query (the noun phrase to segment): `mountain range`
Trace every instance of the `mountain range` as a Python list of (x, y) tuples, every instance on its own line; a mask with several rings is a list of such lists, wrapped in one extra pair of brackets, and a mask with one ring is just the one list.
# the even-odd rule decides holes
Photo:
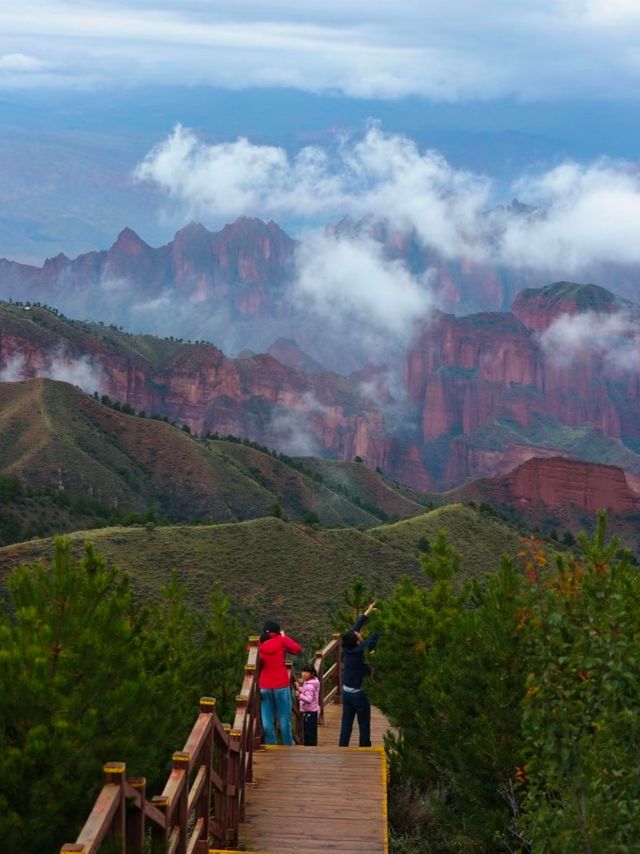
[(638, 372), (638, 310), (634, 305), (597, 286), (561, 282), (544, 288), (523, 290), (510, 311), (460, 316), (434, 311), (417, 324), (406, 350), (403, 381), (379, 365), (369, 364), (347, 376), (326, 370), (290, 339), (278, 339), (267, 353), (242, 352), (238, 358), (230, 358), (213, 344), (129, 334), (113, 326), (69, 320), (56, 311), (36, 305), (6, 304), (0, 305), (0, 379), (7, 381), (39, 376), (68, 381), (142, 411), (184, 424), (194, 433), (243, 436), (291, 455), (351, 460), (359, 456), (370, 467), (423, 491), (447, 490), (471, 479), (505, 473), (533, 456), (562, 455), (616, 466), (640, 475), (640, 388)]
[[(367, 343), (360, 334), (333, 336), (328, 318), (314, 314), (314, 306), (293, 286), (300, 273), (299, 250), (305, 242), (293, 239), (276, 223), (243, 216), (215, 233), (193, 221), (178, 231), (170, 242), (157, 248), (149, 245), (132, 228), (124, 227), (111, 247), (70, 258), (61, 253), (36, 266), (0, 258), (0, 298), (44, 303), (55, 307), (69, 316), (121, 325), (132, 331), (212, 341), (230, 355), (246, 348), (262, 353), (278, 337), (294, 338), (315, 360), (335, 371), (354, 370), (368, 359), (380, 361), (380, 347), (389, 344), (382, 335)], [(367, 218), (357, 221), (348, 217), (326, 228), (326, 234), (343, 241), (369, 240), (381, 246), (385, 259), (399, 264), (430, 292), (430, 301), (444, 312), (461, 315), (486, 311), (506, 311), (521, 290), (541, 285), (539, 273), (525, 268), (514, 269), (483, 261), (449, 259), (426, 247), (413, 232), (396, 230), (384, 221)], [(637, 291), (640, 274), (635, 268), (609, 267), (591, 271), (593, 281), (605, 282), (616, 294), (633, 298)], [(491, 212), (499, 228), (500, 217), (532, 218), (545, 214), (516, 200)], [(365, 321), (362, 313), (354, 318), (361, 326)], [(389, 347), (385, 357), (396, 352)]]
[[(464, 305), (502, 308), (514, 289), (514, 279), (449, 262), (439, 268), (440, 305), (456, 305), (456, 312), (433, 308), (416, 320), (401, 348), (384, 364), (388, 352), (366, 352), (371, 343), (356, 325), (349, 340), (341, 343), (308, 307), (291, 298), (298, 244), (273, 222), (243, 218), (215, 233), (193, 222), (156, 250), (125, 228), (109, 251), (89, 252), (72, 260), (61, 255), (38, 267), (0, 260), (0, 293), (11, 301), (0, 305), (0, 382), (2, 425), (2, 472), (24, 476), (27, 483), (142, 512), (151, 507), (172, 519), (231, 521), (266, 516), (276, 504), (292, 520), (315, 514), (326, 524), (370, 525), (387, 517), (414, 515), (428, 501), (478, 501), (512, 513), (510, 517), (575, 528), (605, 494), (614, 513), (633, 519), (640, 468), (640, 309), (622, 296), (595, 285), (566, 282), (519, 290), (508, 310), (463, 312)], [(417, 275), (440, 260), (427, 257), (410, 235), (393, 234), (383, 223), (345, 220), (329, 231), (347, 240), (366, 233)], [(195, 341), (126, 332), (146, 317), (152, 327), (158, 311), (178, 328), (186, 317), (203, 332)], [(575, 505), (576, 513), (550, 512), (557, 471), (569, 486), (557, 506)], [(96, 322), (67, 319), (60, 311), (67, 306)], [(534, 216), (538, 213), (514, 201), (512, 215)], [(228, 436), (245, 438), (245, 445), (221, 440)], [(219, 330), (222, 341), (211, 342), (211, 329)], [(305, 459), (291, 466), (281, 457)]]

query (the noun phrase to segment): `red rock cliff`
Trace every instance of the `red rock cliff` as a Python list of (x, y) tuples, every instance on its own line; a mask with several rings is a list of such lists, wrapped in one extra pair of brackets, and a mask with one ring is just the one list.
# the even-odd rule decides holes
[(617, 467), (555, 456), (544, 458), (532, 458), (507, 474), (477, 481), (454, 492), (462, 498), (471, 498), (475, 500), (486, 500), (514, 507), (526, 516), (527, 509), (541, 504), (558, 511), (567, 505), (574, 505), (589, 514), (594, 514), (602, 508), (616, 514), (640, 510), (640, 494), (633, 489), (624, 471)]
[(148, 414), (163, 414), (199, 433), (209, 431), (248, 437), (289, 453), (304, 450), (348, 460), (359, 454), (369, 465), (386, 467), (390, 446), (382, 414), (371, 401), (361, 396), (356, 382), (329, 372), (312, 376), (286, 366), (267, 354), (243, 359), (228, 359), (217, 347), (207, 344), (191, 344), (155, 339), (139, 347), (139, 339), (111, 330), (84, 324), (75, 325), (41, 308), (0, 310), (0, 368), (6, 380), (46, 376), (82, 384), (86, 391), (96, 390)]

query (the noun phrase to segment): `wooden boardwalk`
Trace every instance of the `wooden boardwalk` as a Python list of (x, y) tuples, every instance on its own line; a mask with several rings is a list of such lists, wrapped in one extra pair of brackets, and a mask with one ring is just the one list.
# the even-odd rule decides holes
[[(337, 748), (341, 706), (328, 705), (325, 710), (326, 725), (319, 728), (319, 747), (268, 747), (254, 754), (254, 785), (248, 790), (245, 817), (239, 828), (239, 850), (265, 854), (319, 854), (328, 850), (345, 854), (388, 854), (386, 761), (381, 737), (389, 724), (377, 709), (372, 710), (372, 741), (375, 746), (368, 748)], [(351, 741), (357, 745), (357, 723)]]
[[(98, 854), (104, 841), (111, 851), (130, 852), (150, 848), (170, 854), (319, 854), (332, 851), (344, 854), (387, 854), (387, 770), (382, 738), (389, 724), (379, 710), (372, 708), (371, 747), (337, 747), (342, 709), (338, 702), (342, 684), (341, 637), (338, 633), (316, 654), (315, 665), (319, 676), (325, 716), (317, 747), (261, 747), (258, 637), (251, 637), (233, 724), (222, 724), (216, 713), (216, 699), (201, 697), (199, 713), (182, 749), (173, 753), (171, 770), (160, 795), (148, 796), (145, 777), (128, 777), (124, 760), (105, 763), (103, 786), (75, 842), (64, 843), (60, 854)], [(357, 723), (352, 734), (352, 746), (358, 743)], [(294, 724), (298, 733), (301, 720), (295, 715)]]

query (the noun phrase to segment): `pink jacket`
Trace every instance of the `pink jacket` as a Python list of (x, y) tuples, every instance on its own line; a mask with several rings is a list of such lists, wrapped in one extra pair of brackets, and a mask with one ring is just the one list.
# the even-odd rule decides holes
[(313, 677), (299, 685), (298, 694), (301, 712), (319, 712), (319, 695), (320, 683), (317, 677)]

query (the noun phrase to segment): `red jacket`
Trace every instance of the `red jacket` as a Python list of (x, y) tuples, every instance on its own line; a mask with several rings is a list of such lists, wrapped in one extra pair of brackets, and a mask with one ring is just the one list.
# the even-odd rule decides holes
[(286, 667), (285, 653), (296, 655), (302, 650), (302, 646), (291, 638), (278, 634), (270, 633), (270, 638), (260, 644), (259, 649), (260, 666), (259, 685), (261, 689), (275, 689), (287, 687), (291, 682)]

